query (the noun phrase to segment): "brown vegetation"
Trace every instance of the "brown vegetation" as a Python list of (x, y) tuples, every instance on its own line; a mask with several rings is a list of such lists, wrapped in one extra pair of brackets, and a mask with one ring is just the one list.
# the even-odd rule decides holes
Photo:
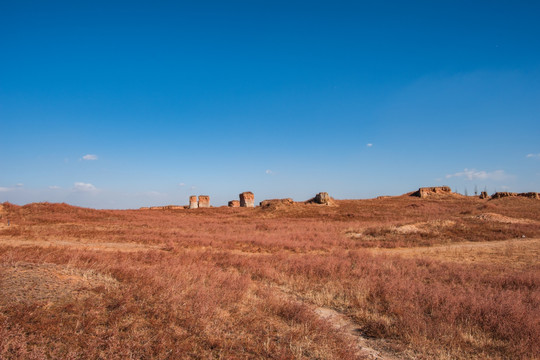
[(540, 201), (524, 197), (483, 200), (476, 197), (420, 198), (406, 196), (368, 200), (336, 200), (336, 206), (315, 206), (297, 203), (276, 209), (212, 208), (197, 211), (95, 210), (60, 204), (41, 203), (18, 206), (4, 203), (2, 223), (10, 219), (12, 226), (0, 226), (0, 359), (74, 358), (197, 358), (352, 359), (372, 356), (369, 351), (358, 352), (358, 344), (404, 359), (507, 359), (540, 357), (540, 239)]

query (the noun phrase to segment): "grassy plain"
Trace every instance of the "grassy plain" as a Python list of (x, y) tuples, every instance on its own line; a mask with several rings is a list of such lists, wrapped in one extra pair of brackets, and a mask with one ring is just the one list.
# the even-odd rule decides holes
[(40, 203), (18, 206), (4, 203), (0, 221), (0, 359), (81, 359), (175, 359), (179, 358), (214, 359), (351, 359), (372, 357), (402, 359), (540, 359), (540, 201), (526, 198), (487, 200), (454, 196), (443, 199), (422, 199), (405, 196), (368, 200), (341, 200), (334, 206), (299, 204), (266, 209), (216, 208), (189, 210), (93, 210), (61, 204)]

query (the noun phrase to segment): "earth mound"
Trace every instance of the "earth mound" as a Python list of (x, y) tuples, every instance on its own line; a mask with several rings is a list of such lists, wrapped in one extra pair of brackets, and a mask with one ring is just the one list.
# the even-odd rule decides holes
[(274, 209), (291, 206), (294, 205), (294, 201), (290, 198), (286, 198), (284, 199), (272, 199), (264, 200), (260, 203), (260, 207), (263, 209)]

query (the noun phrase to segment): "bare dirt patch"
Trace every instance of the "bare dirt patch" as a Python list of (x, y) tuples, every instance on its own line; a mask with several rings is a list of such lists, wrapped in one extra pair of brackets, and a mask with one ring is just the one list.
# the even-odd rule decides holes
[(5, 305), (19, 303), (32, 303), (36, 302), (53, 303), (58, 302), (64, 299), (69, 299), (85, 297), (91, 295), (96, 287), (113, 288), (118, 286), (118, 282), (112, 277), (90, 270), (85, 270), (53, 264), (16, 263), (10, 265), (6, 264), (0, 265), (0, 287), (2, 291), (2, 297), (0, 297), (0, 304)]

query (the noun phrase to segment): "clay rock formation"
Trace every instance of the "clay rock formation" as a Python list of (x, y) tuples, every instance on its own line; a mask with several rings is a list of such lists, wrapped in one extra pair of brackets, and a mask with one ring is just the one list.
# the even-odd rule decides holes
[(240, 202), (240, 206), (243, 207), (254, 207), (254, 194), (251, 192), (244, 192), (240, 194), (239, 193)]
[(486, 191), (482, 191), (480, 195), (480, 199), (485, 199), (489, 198), (489, 197)]
[(199, 195), (198, 207), (201, 208), (209, 208), (210, 206), (210, 197), (206, 195)]
[(232, 200), (228, 202), (228, 207), (232, 207), (237, 208), (235, 207), (240, 207), (240, 201), (238, 200)]
[(194, 209), (198, 208), (197, 196), (193, 195), (189, 197), (189, 209)]
[(452, 194), (451, 188), (447, 186), (442, 186), (438, 187), (424, 187), (418, 188), (420, 189), (410, 195), (422, 198), (426, 198), (435, 195), (448, 195)]
[(281, 207), (294, 205), (294, 201), (290, 198), (286, 198), (284, 199), (273, 199), (263, 200), (260, 204), (261, 208), (266, 209), (270, 209), (268, 208), (275, 209)]
[(306, 203), (311, 204), (334, 205), (336, 203), (335, 202), (333, 198), (329, 196), (330, 195), (326, 192), (320, 192), (313, 198), (306, 201)]

